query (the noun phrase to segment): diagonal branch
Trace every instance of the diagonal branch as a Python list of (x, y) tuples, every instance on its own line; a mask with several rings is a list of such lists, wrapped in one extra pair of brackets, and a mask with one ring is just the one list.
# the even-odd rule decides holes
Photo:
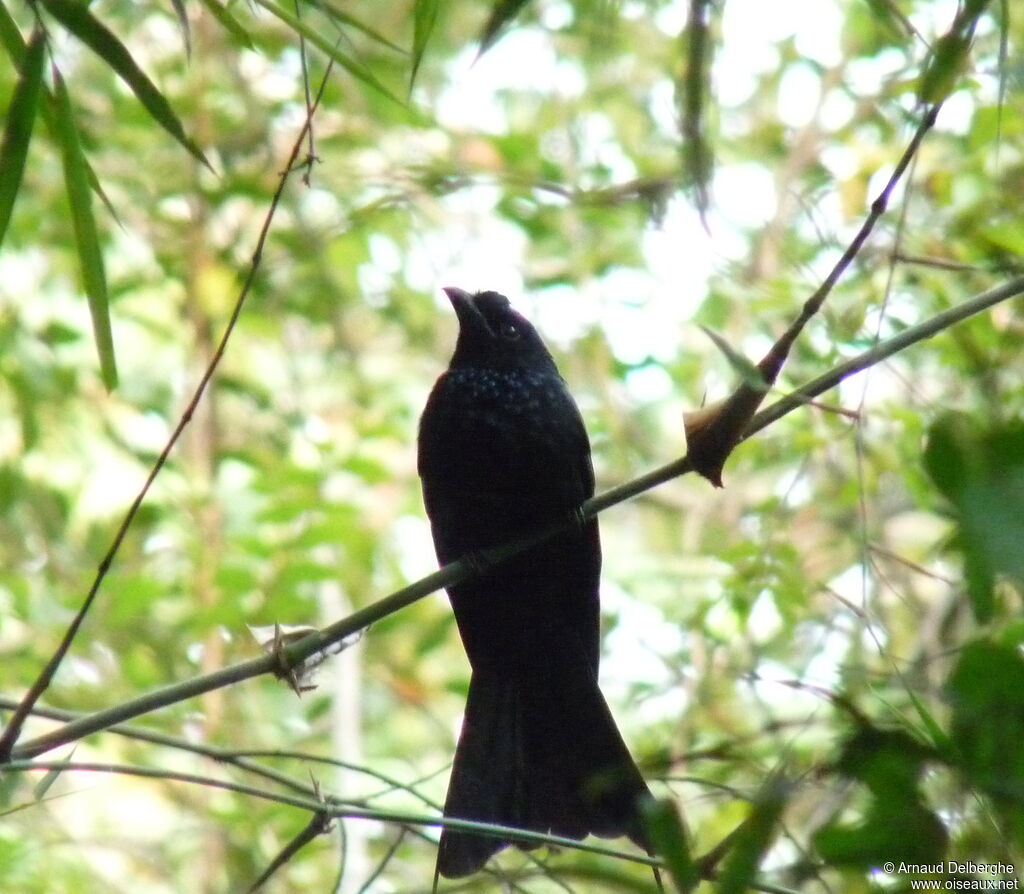
[[(464, 557), (350, 615), (283, 648), (280, 653), (264, 655), (208, 674), (166, 686), (121, 704), (77, 719), (15, 748), (12, 754), (19, 759), (30, 758), (149, 712), (222, 687), (269, 673), (280, 673), (283, 665), (292, 666), (398, 611), (429, 594), (468, 579), (583, 520), (590, 520), (605, 510), (695, 469), (689, 454), (589, 499), (574, 516), (533, 534), (471, 556)], [(1005, 300), (1024, 294), (1024, 276), (1020, 276), (913, 326), (828, 371), (752, 417), (738, 440), (745, 440), (839, 384), (844, 379), (989, 308)]]
[(751, 420), (780, 373), (793, 345), (805, 326), (818, 312), (838, 281), (858, 254), (886, 209), (893, 192), (916, 154), (925, 136), (935, 123), (941, 104), (935, 104), (928, 108), (890, 177), (876, 198), (872, 201), (869, 212), (858, 231), (825, 279), (804, 304), (798, 316), (757, 365), (763, 381), (754, 385), (744, 381), (725, 401), (687, 416), (685, 420), (689, 455), (696, 471), (718, 487), (722, 487), (721, 474), (726, 460), (748, 430)]

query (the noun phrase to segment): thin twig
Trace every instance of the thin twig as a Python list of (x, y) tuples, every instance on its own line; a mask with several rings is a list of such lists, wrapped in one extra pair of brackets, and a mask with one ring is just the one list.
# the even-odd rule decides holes
[(291, 860), (304, 846), (330, 830), (332, 823), (331, 815), (322, 810), (318, 810), (313, 813), (305, 827), (290, 841), (281, 850), (248, 889), (249, 894), (258, 891), (271, 877), (275, 872)]
[(312, 116), (318, 106), (334, 63), (329, 61), (320, 89), (296, 139), (263, 223), (246, 277), (220, 341), (189, 402), (139, 492), (129, 508), (110, 546), (101, 561), (88, 593), (57, 648), (13, 714), (0, 740), (0, 763), (9, 760), (24, 723), (35, 704), (49, 686), (87, 615), (121, 545), (150, 488), (191, 419), (222, 358), (258, 272), (266, 239), (289, 176), (301, 148), (304, 137), (312, 125)]
[(861, 226), (834, 266), (819, 286), (805, 302), (798, 316), (757, 365), (762, 382), (744, 382), (722, 403), (689, 416), (685, 421), (689, 454), (694, 469), (716, 486), (722, 486), (721, 474), (728, 457), (747, 431), (751, 420), (779, 375), (793, 345), (807, 324), (819, 311), (839, 280), (856, 257), (886, 209), (896, 186), (915, 157), (922, 141), (935, 122), (941, 104), (937, 103), (929, 107), (885, 185), (871, 204), (870, 209)]
[(744, 439), (762, 430), (803, 403), (826, 392), (850, 376), (878, 363), (916, 343), (931, 337), (1006, 300), (1024, 294), (1024, 276), (1018, 276), (1004, 284), (993, 288), (936, 315), (891, 337), (812, 380), (756, 415), (744, 434)]
[(220, 789), (338, 819), (363, 819), (396, 824), (408, 827), (444, 827), (502, 838), (513, 836), (527, 841), (577, 850), (649, 866), (659, 865), (659, 860), (646, 854), (622, 851), (611, 847), (583, 842), (564, 837), (501, 825), (397, 811), (356, 807), (330, 799), (323, 801), (272, 792), (259, 788), (201, 775), (135, 765), (77, 761), (31, 761), (15, 760), (5, 767), (5, 772), (54, 771), (65, 772), (69, 771), (107, 773), (185, 783)]
[(371, 890), (371, 887), (376, 880), (383, 872), (394, 855), (404, 840), (407, 833), (407, 827), (400, 827), (397, 836), (379, 861), (377, 865), (366, 878), (360, 888), (357, 894), (365, 894)]
[(872, 201), (869, 212), (858, 231), (833, 268), (813, 294), (806, 301), (798, 317), (758, 365), (769, 384), (773, 383), (793, 344), (805, 325), (819, 310), (839, 279), (859, 253), (863, 245), (879, 220), (886, 210), (893, 191), (907, 168), (915, 157), (921, 143), (928, 132), (934, 126), (940, 107), (940, 103), (929, 107), (907, 147), (879, 195)]
[[(402, 791), (423, 803), (424, 807), (440, 810), (441, 806), (418, 790), (416, 786), (430, 779), (435, 773), (408, 784), (370, 767), (308, 752), (277, 749), (246, 749), (226, 748), (206, 742), (193, 741), (147, 728), (125, 724), (107, 727), (107, 732), (127, 738), (195, 754), (274, 782), (298, 793), (312, 796), (313, 791), (310, 785), (260, 762), (259, 758), (326, 765), (364, 775), (381, 784), (385, 788), (359, 799), (360, 803), (370, 803), (376, 798), (394, 791)], [(84, 712), (38, 705), (33, 708), (32, 716), (69, 723), (86, 716)], [(0, 710), (14, 710), (19, 703), (18, 699), (0, 695)]]
[[(307, 121), (312, 122), (314, 107), (311, 97), (307, 48), (303, 33), (299, 29), (298, 33), (302, 79), (306, 109)], [(307, 128), (308, 140), (308, 150), (304, 162), (305, 170), (302, 177), (303, 184), (310, 187), (312, 169), (316, 160), (314, 131), (311, 125)], [(300, 0), (295, 0), (294, 4), (296, 19), (301, 19)], [(319, 102), (319, 94), (316, 101)], [(321, 95), (323, 87), (321, 85)]]

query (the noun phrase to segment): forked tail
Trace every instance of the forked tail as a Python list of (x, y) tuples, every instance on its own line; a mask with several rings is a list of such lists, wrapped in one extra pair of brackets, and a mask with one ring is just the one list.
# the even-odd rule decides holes
[[(463, 724), (455, 755), (444, 812), (446, 817), (498, 824), (579, 839), (591, 834), (607, 838), (625, 836), (650, 853), (640, 817), (641, 801), (652, 796), (625, 745), (595, 680), (585, 667), (574, 673), (559, 667), (558, 673), (506, 675), (495, 672), (473, 672)], [(437, 866), (440, 875), (457, 879), (479, 870), (493, 854), (512, 843), (525, 849), (536, 845), (513, 837), (499, 838), (446, 829), (441, 834)]]

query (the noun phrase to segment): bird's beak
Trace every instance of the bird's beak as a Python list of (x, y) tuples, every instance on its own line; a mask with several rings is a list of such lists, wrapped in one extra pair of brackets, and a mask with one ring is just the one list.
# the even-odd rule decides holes
[(456, 287), (444, 287), (442, 290), (449, 299), (456, 313), (461, 329), (483, 329), (489, 333), (489, 327), (473, 300), (474, 296), (466, 291)]
[(444, 287), (442, 290), (449, 299), (460, 318), (465, 310), (472, 307), (472, 295), (464, 290), (456, 287)]

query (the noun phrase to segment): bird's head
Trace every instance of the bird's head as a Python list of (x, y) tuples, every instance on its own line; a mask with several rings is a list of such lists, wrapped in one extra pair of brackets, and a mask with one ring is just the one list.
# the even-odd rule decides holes
[(549, 366), (554, 369), (554, 362), (537, 331), (523, 316), (513, 309), (505, 296), (493, 291), (485, 291), (472, 294), (456, 287), (445, 287), (444, 291), (454, 307), (459, 323), (459, 335), (451, 363), (452, 367), (475, 366), (502, 369), (522, 369), (540, 370)]

